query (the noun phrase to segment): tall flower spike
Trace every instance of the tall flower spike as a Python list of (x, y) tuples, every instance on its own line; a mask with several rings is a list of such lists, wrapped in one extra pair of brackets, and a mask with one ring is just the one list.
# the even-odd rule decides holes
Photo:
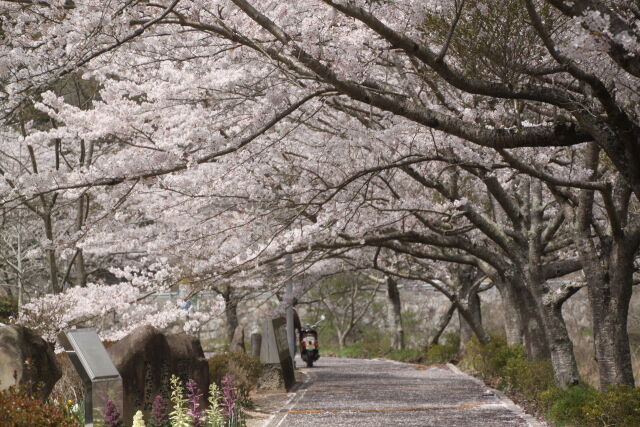
[(124, 427), (124, 424), (121, 418), (121, 416), (114, 402), (110, 398), (106, 403), (104, 418), (104, 423), (105, 427)]
[(202, 427), (204, 419), (204, 411), (200, 407), (200, 401), (202, 394), (198, 388), (197, 383), (193, 379), (189, 379), (187, 383), (187, 393), (188, 409), (187, 414), (190, 415), (192, 419), (193, 427)]
[(233, 414), (235, 407), (237, 403), (237, 397), (234, 389), (233, 378), (228, 374), (226, 374), (222, 381), (223, 389), (223, 395), (222, 399), (223, 413), (225, 416), (229, 417)]
[(221, 396), (220, 391), (215, 382), (212, 382), (209, 389), (209, 399), (208, 397), (209, 407), (206, 413), (206, 418), (205, 427), (224, 427), (224, 417), (222, 413), (223, 408), (221, 408), (220, 403)]
[(170, 423), (168, 417), (167, 410), (167, 406), (161, 395), (157, 395), (154, 400), (152, 406), (152, 414), (150, 422), (150, 427), (170, 427)]
[(184, 396), (184, 392), (182, 384), (176, 375), (172, 375), (170, 380), (171, 384), (171, 400), (173, 404), (173, 411), (170, 413), (171, 427), (192, 427), (191, 422), (191, 417), (188, 415), (186, 406), (187, 402)]
[(135, 414), (133, 418), (133, 420), (132, 427), (146, 427), (143, 417), (142, 411), (138, 410)]

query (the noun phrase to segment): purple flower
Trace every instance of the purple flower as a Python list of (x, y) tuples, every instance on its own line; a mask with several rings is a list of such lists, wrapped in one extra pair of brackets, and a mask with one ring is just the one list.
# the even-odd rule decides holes
[(205, 418), (203, 409), (200, 409), (200, 401), (202, 394), (198, 388), (197, 383), (193, 379), (189, 379), (187, 383), (187, 391), (186, 396), (188, 403), (188, 409), (187, 413), (192, 417), (193, 427), (201, 427), (203, 424)]
[(223, 387), (222, 391), (223, 393), (221, 406), (223, 407), (222, 413), (229, 418), (233, 413), (238, 400), (234, 389), (233, 378), (228, 374), (223, 378), (222, 383)]
[(105, 427), (124, 427), (124, 424), (121, 418), (121, 416), (116, 406), (113, 401), (109, 399), (106, 403), (105, 413), (104, 418), (104, 423)]
[(154, 399), (152, 406), (152, 414), (150, 422), (150, 427), (164, 427), (169, 425), (168, 421), (167, 412), (167, 408), (163, 398), (158, 394)]

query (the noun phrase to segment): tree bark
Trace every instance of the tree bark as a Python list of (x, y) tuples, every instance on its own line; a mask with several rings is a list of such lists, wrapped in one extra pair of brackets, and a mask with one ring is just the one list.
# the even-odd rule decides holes
[(569, 336), (564, 319), (561, 312), (561, 304), (549, 303), (543, 303), (541, 310), (545, 326), (554, 373), (556, 384), (561, 388), (565, 388), (579, 383), (579, 376), (572, 343)]
[(50, 289), (51, 293), (56, 294), (60, 293), (62, 290), (59, 285), (58, 276), (58, 267), (56, 257), (55, 249), (53, 246), (53, 228), (51, 216), (50, 212), (44, 214), (43, 219), (44, 220), (45, 234), (47, 238), (51, 243), (52, 246), (46, 250), (47, 254), (47, 258), (49, 266), (49, 271)]
[(526, 354), (528, 360), (547, 360), (551, 358), (549, 345), (545, 331), (543, 319), (538, 309), (538, 304), (535, 298), (531, 292), (522, 282), (518, 281), (517, 283), (511, 282), (513, 295), (519, 311), (522, 324), (522, 331)]
[(482, 324), (481, 319), (476, 319), (468, 308), (466, 303), (458, 303), (458, 312), (466, 322), (472, 331), (476, 336), (481, 344), (484, 345), (488, 344), (491, 340), (490, 336), (487, 333)]
[(397, 283), (391, 276), (387, 276), (387, 293), (388, 299), (387, 312), (389, 328), (392, 340), (391, 347), (395, 350), (404, 349), (405, 344), (403, 327), (401, 315), (401, 302), (399, 293)]
[(336, 330), (338, 341), (338, 345), (340, 350), (344, 349), (345, 345), (346, 333), (345, 333), (341, 330), (338, 328), (336, 328)]
[[(465, 352), (466, 345), (473, 335), (473, 330), (460, 311), (458, 311), (460, 340), (459, 349), (459, 357)], [(472, 291), (470, 295), (467, 298), (467, 309), (477, 325), (482, 325), (482, 319), (480, 301), (477, 291)]]
[(426, 350), (432, 346), (438, 344), (441, 336), (451, 320), (454, 312), (456, 311), (456, 305), (452, 303), (445, 313), (443, 313), (439, 319), (435, 327), (430, 334), (430, 336), (427, 342)]
[(500, 294), (505, 322), (504, 323), (505, 333), (508, 346), (524, 345), (524, 330), (520, 311), (517, 305), (516, 296), (511, 286), (503, 281), (503, 280), (492, 277), (492, 281), (493, 281)]
[(588, 295), (592, 313), (594, 337), (595, 356), (598, 365), (600, 388), (605, 391), (611, 385), (623, 384), (634, 386), (635, 384), (631, 362), (630, 344), (627, 329), (628, 313), (632, 290), (633, 266), (633, 252), (630, 252), (623, 241), (613, 241), (608, 260), (608, 271), (601, 269), (594, 269), (592, 265), (586, 267), (588, 286)]
[[(568, 217), (574, 217), (575, 240), (586, 278), (593, 323), (595, 355), (599, 371), (600, 388), (605, 391), (610, 385), (623, 384), (634, 386), (634, 381), (627, 327), (629, 306), (632, 292), (634, 265), (634, 259), (640, 244), (640, 222), (630, 214), (631, 190), (623, 178), (618, 175), (610, 192), (603, 194), (608, 222), (606, 231), (592, 233), (592, 229), (598, 230), (598, 221), (593, 216), (594, 191), (584, 190), (580, 191), (578, 209), (572, 210), (569, 203), (565, 203), (565, 209)], [(592, 179), (597, 180), (600, 149), (593, 144), (589, 144), (585, 153), (585, 165), (592, 173)]]
[[(85, 262), (82, 249), (78, 247), (75, 262), (75, 286), (85, 287), (87, 282), (87, 275), (85, 266)], [(87, 207), (88, 209), (88, 198), (86, 195), (82, 195), (78, 201), (76, 217), (76, 231), (80, 232), (84, 223)]]
[(232, 285), (227, 285), (222, 295), (225, 303), (226, 329), (228, 342), (231, 343), (233, 339), (234, 333), (239, 324), (237, 311), (238, 299), (236, 294), (233, 290)]

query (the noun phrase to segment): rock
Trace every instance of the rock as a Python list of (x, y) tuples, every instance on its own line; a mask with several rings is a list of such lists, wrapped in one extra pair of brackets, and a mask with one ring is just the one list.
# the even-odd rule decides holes
[(32, 330), (23, 326), (7, 325), (0, 327), (0, 390), (6, 389), (13, 385), (20, 384), (26, 386), (38, 397), (43, 400), (47, 398), (56, 382), (61, 378), (61, 372), (54, 354), (52, 344), (48, 343)]
[(277, 364), (265, 364), (258, 380), (257, 387), (257, 391), (261, 392), (268, 391), (286, 391), (285, 382), (281, 366)]
[(199, 341), (183, 333), (175, 334), (166, 334), (150, 325), (137, 328), (124, 338), (107, 349), (112, 360), (122, 377), (124, 397), (123, 419), (127, 425), (137, 410), (142, 410), (148, 418), (155, 396), (160, 395), (165, 399), (165, 403), (169, 403), (170, 393), (169, 379), (173, 375), (179, 376), (185, 386), (188, 379), (194, 379), (203, 393), (202, 405), (206, 405), (206, 394), (209, 384), (209, 376), (208, 365)]
[(206, 405), (206, 400), (204, 398), (207, 394), (210, 381), (208, 363), (205, 357), (200, 341), (194, 337), (188, 335), (184, 333), (166, 335), (172, 357), (175, 362), (176, 369), (175, 373), (180, 377), (185, 385), (188, 379), (195, 380), (203, 394), (203, 398), (200, 405)]

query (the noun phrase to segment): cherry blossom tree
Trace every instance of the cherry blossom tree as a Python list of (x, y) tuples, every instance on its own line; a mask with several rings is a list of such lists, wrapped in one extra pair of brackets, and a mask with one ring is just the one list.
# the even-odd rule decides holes
[[(591, 301), (602, 386), (632, 383), (625, 318), (638, 261), (637, 203), (640, 196), (640, 152), (638, 122), (638, 8), (630, 1), (600, 1), (482, 0), (445, 2), (308, 0), (292, 2), (256, 2), (241, 0), (146, 2), (54, 2), (22, 0), (3, 2), (2, 87), (2, 111), (7, 135), (0, 158), (2, 205), (26, 205), (42, 221), (52, 292), (60, 292), (69, 274), (58, 271), (58, 255), (65, 254), (80, 286), (88, 282), (85, 258), (136, 264), (141, 254), (151, 263), (162, 259), (206, 288), (234, 282), (234, 287), (261, 287), (270, 268), (279, 268), (283, 257), (294, 254), (298, 273), (327, 266), (328, 260), (351, 257), (364, 268), (377, 268), (390, 276), (429, 281), (440, 287), (483, 343), (488, 340), (474, 308), (468, 268), (490, 278), (500, 292), (512, 327), (507, 334), (511, 343), (524, 343), (531, 358), (551, 358), (560, 387), (578, 382), (575, 358), (562, 316), (562, 304), (586, 283)], [(60, 89), (66, 81), (95, 89), (87, 103), (76, 102)], [(582, 269), (586, 279), (554, 284), (551, 280)], [(24, 120), (25, 111), (38, 111), (38, 120)], [(135, 300), (145, 290), (124, 292)], [(22, 143), (27, 153), (15, 155)]]

